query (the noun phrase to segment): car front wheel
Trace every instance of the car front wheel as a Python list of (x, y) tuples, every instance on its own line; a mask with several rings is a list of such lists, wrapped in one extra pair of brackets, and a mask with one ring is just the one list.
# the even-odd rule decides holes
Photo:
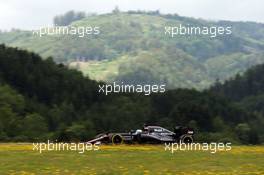
[(116, 134), (112, 136), (112, 144), (122, 144), (123, 142), (123, 137), (121, 135), (117, 134)]

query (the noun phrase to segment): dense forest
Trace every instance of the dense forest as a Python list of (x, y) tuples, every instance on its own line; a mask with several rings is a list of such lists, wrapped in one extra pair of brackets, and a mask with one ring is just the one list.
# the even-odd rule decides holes
[[(52, 56), (55, 62), (64, 64), (81, 71), (92, 79), (101, 80), (108, 82), (121, 81), (128, 83), (141, 84), (147, 82), (153, 82), (161, 84), (166, 83), (170, 89), (181, 88), (190, 88), (203, 89), (207, 88), (214, 83), (216, 79), (223, 81), (245, 71), (253, 65), (264, 63), (263, 55), (264, 43), (264, 24), (251, 22), (210, 21), (206, 20), (180, 16), (176, 14), (162, 14), (158, 11), (133, 11), (123, 12), (116, 8), (112, 13), (96, 15), (70, 11), (62, 15), (59, 15), (54, 18), (54, 24), (61, 26), (71, 26), (82, 27), (86, 26), (99, 27), (100, 31), (100, 35), (91, 35), (83, 37), (64, 35), (48, 35), (40, 37), (32, 34), (32, 31), (13, 30), (8, 32), (0, 32), (0, 42), (10, 46), (22, 48), (39, 54), (45, 59)], [(176, 26), (180, 24), (187, 26), (218, 26), (232, 26), (232, 35), (225, 35), (212, 38), (208, 36), (178, 36), (174, 38), (164, 34), (164, 28), (167, 26)]]
[(49, 139), (62, 141), (84, 141), (91, 138), (98, 133), (108, 131), (124, 131), (139, 128), (145, 123), (161, 125), (171, 129), (177, 125), (185, 125), (195, 128), (197, 141), (232, 141), (232, 143), (257, 144), (264, 142), (264, 118), (263, 99), (264, 94), (263, 79), (264, 65), (257, 66), (249, 70), (243, 75), (239, 75), (224, 83), (218, 82), (208, 90), (202, 91), (191, 89), (182, 89), (170, 90), (164, 93), (147, 96), (140, 94), (113, 94), (108, 96), (98, 93), (98, 85), (104, 82), (97, 82), (86, 77), (76, 70), (69, 69), (62, 64), (57, 64), (50, 58), (44, 60), (34, 53), (0, 45), (0, 141), (37, 141)]

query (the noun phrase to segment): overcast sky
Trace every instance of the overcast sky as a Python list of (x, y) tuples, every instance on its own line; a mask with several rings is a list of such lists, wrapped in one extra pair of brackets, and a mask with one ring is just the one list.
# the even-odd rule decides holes
[(109, 12), (117, 5), (122, 11), (133, 10), (159, 10), (163, 13), (175, 13), (184, 16), (216, 20), (220, 19), (238, 21), (255, 21), (264, 23), (264, 0), (0, 0), (0, 29), (20, 28), (21, 29), (31, 29), (52, 24), (52, 20), (54, 16), (65, 12), (71, 10), (102, 13)]

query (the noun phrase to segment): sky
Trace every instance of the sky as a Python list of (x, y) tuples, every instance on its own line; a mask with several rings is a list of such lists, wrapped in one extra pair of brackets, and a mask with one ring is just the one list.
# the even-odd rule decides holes
[(55, 15), (62, 14), (70, 10), (80, 11), (84, 11), (88, 13), (104, 13), (111, 12), (117, 5), (121, 11), (134, 10), (160, 10), (161, 13), (176, 13), (180, 15), (211, 20), (220, 20), (243, 21), (252, 21), (264, 23), (264, 0), (0, 0), (0, 30), (10, 30), (11, 28), (28, 29), (35, 29), (40, 27), (52, 25), (52, 20)]

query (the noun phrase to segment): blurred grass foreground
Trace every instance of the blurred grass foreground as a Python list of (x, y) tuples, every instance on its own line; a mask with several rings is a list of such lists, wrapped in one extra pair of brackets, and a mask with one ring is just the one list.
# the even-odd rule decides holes
[(33, 175), (44, 174), (54, 174), (69, 175), (67, 174), (107, 175), (132, 174), (130, 175), (164, 174), (187, 174), (199, 174), (203, 175), (210, 174), (253, 174), (264, 174), (264, 146), (233, 146), (231, 151), (221, 151), (213, 154), (208, 151), (177, 151), (173, 153), (164, 150), (164, 145), (121, 145), (111, 146), (109, 145), (101, 146), (98, 151), (87, 151), (82, 154), (72, 151), (45, 151), (42, 153), (33, 150), (32, 144), (2, 143), (0, 146), (0, 175), (9, 174), (29, 174)]

